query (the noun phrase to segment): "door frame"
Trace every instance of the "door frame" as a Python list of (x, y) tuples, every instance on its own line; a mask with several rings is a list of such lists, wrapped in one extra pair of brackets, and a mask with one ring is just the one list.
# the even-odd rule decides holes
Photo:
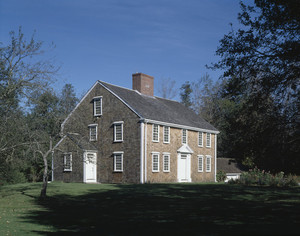
[[(97, 152), (93, 151), (85, 151), (83, 154), (83, 182), (86, 183), (97, 183)], [(86, 174), (87, 163), (88, 159), (87, 161), (87, 155), (89, 154), (94, 154), (95, 156), (95, 161), (94, 165), (95, 169), (95, 176), (94, 180), (87, 180), (86, 177), (87, 177)]]
[[(191, 175), (191, 154), (189, 153), (180, 153), (182, 152), (178, 153), (177, 164), (177, 181), (180, 182), (192, 182)], [(186, 157), (186, 161), (187, 167), (186, 172), (187, 170), (187, 178), (188, 179), (184, 180), (179, 179), (180, 173), (180, 169), (179, 164), (180, 166), (180, 160), (182, 157), (182, 155), (185, 155)]]

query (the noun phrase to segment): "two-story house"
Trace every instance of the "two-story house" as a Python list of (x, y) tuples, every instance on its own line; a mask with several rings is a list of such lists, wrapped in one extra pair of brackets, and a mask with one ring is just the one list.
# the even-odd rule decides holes
[(72, 182), (127, 183), (190, 182), (213, 182), (216, 178), (216, 163), (217, 129), (189, 109), (178, 102), (153, 96), (154, 82), (154, 77), (140, 73), (132, 75), (133, 89), (124, 88), (100, 81), (96, 82), (62, 124), (62, 131), (63, 137), (55, 147), (52, 160), (53, 180)]

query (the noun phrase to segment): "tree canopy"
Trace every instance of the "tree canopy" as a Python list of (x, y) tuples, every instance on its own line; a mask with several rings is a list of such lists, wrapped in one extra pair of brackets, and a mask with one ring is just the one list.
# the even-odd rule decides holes
[(241, 2), (241, 13), (237, 16), (242, 26), (238, 31), (233, 29), (220, 40), (220, 45), (216, 52), (221, 58), (218, 62), (212, 65), (213, 69), (224, 69), (223, 77), (226, 81), (222, 91), (222, 97), (235, 103), (235, 108), (229, 116), (227, 127), (223, 131), (231, 135), (230, 145), (227, 154), (240, 160), (250, 160), (254, 164), (266, 169), (277, 170), (282, 169), (289, 172), (299, 172), (300, 166), (299, 158), (300, 154), (299, 120), (300, 82), (300, 2), (296, 0), (285, 0), (281, 1), (271, 0), (256, 0), (254, 6), (247, 6)]

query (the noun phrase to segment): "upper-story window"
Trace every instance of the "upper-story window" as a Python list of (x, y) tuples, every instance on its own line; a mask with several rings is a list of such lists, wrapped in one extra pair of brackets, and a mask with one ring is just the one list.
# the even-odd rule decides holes
[(155, 142), (159, 142), (159, 125), (155, 124), (153, 124), (152, 129), (152, 141)]
[(186, 129), (182, 129), (182, 144), (187, 144), (187, 140), (189, 138), (187, 137), (188, 133)]
[(122, 142), (123, 140), (123, 123), (125, 122), (121, 121), (117, 121), (119, 122), (114, 122), (114, 142)]
[(72, 153), (64, 153), (64, 171), (72, 171)]
[(206, 133), (206, 147), (211, 147), (211, 134), (210, 133)]
[(203, 132), (198, 132), (198, 145), (199, 147), (203, 147)]
[(100, 97), (94, 97), (93, 102), (94, 112), (94, 116), (101, 116), (102, 114), (102, 96)]
[(90, 141), (97, 141), (97, 126), (98, 128), (97, 124), (91, 124), (90, 126), (89, 124), (89, 129)]
[(164, 126), (163, 130), (164, 134), (163, 141), (165, 143), (170, 143), (170, 127), (166, 126)]

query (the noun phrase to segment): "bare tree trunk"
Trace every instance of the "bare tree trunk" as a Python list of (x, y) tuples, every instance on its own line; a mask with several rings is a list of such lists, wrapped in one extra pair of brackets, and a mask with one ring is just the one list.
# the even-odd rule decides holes
[(43, 184), (40, 195), (40, 198), (45, 198), (46, 196), (47, 187), (48, 179), (48, 170), (47, 155), (46, 157), (47, 152), (44, 156), (43, 154), (44, 167), (43, 180)]
[(41, 198), (45, 198), (46, 196), (48, 180), (48, 163), (47, 158), (49, 154), (53, 151), (52, 144), (52, 138), (50, 138), (50, 141), (49, 150), (45, 153), (43, 155), (42, 151), (39, 151), (41, 154), (43, 158), (44, 164), (43, 182), (42, 188), (41, 190), (40, 197)]

